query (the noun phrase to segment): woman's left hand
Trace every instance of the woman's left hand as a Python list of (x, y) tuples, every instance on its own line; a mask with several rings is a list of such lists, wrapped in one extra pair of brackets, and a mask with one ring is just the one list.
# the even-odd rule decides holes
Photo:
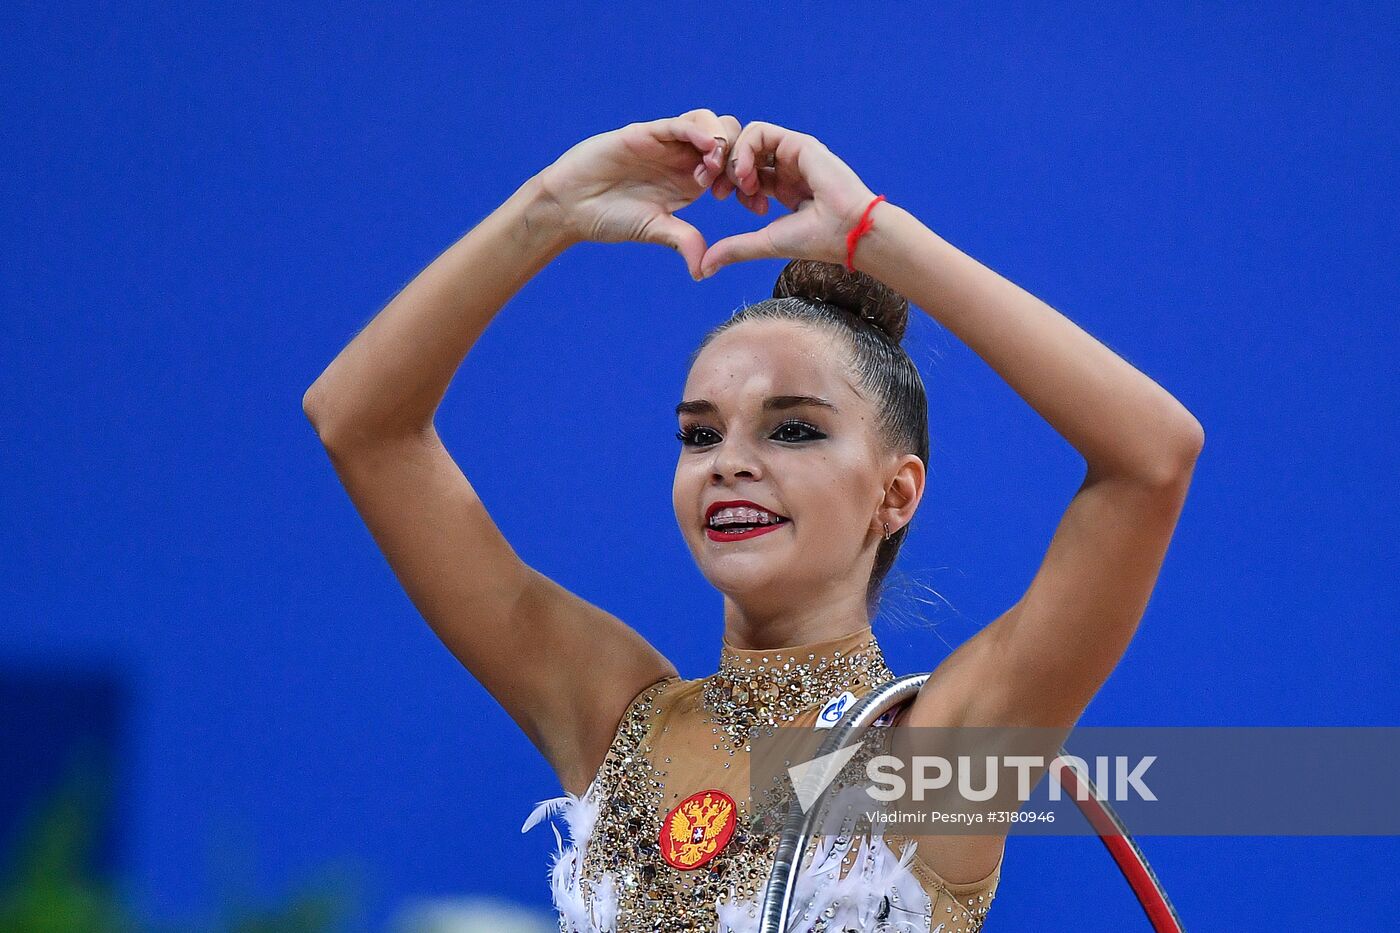
[(715, 182), (714, 194), (721, 199), (732, 188), (743, 205), (760, 215), (766, 213), (770, 195), (791, 211), (757, 231), (727, 237), (709, 246), (701, 261), (701, 271), (706, 278), (725, 265), (757, 258), (807, 259), (846, 264), (846, 236), (875, 195), (854, 172), (815, 137), (770, 123), (755, 121), (744, 126), (735, 142), (723, 177)]

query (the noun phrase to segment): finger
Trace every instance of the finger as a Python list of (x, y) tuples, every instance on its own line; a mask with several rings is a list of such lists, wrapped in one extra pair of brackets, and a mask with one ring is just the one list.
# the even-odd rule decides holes
[(730, 175), (737, 188), (751, 194), (760, 188), (756, 165), (776, 165), (779, 144), (792, 132), (773, 124), (756, 121), (744, 127), (734, 145), (734, 150), (730, 157)]
[(703, 155), (704, 162), (709, 168), (701, 183), (707, 185), (718, 178), (723, 176), (729, 153), (732, 149), (734, 141), (741, 131), (741, 126), (737, 118), (731, 114), (716, 118), (711, 111), (701, 111), (699, 118), (703, 124), (709, 127), (711, 134), (719, 145)]
[(736, 198), (744, 206), (755, 214), (762, 215), (766, 213), (768, 209), (768, 202), (766, 196), (761, 192), (756, 192), (752, 194), (746, 193), (741, 190), (736, 190)]
[(709, 127), (693, 116), (694, 110), (691, 114), (653, 121), (649, 126), (655, 138), (664, 141), (678, 141), (691, 143), (702, 155), (711, 153), (719, 144)]
[[(733, 180), (726, 174), (716, 179), (711, 189), (717, 199), (722, 200), (737, 190)], [(776, 188), (776, 169), (760, 169), (760, 189), (763, 194), (771, 196), (775, 194)], [(739, 190), (735, 197), (745, 206), (752, 210), (756, 208), (753, 197)]]
[(735, 141), (742, 131), (742, 125), (736, 116), (729, 114), (718, 117), (718, 122), (723, 132), (714, 134), (717, 139), (722, 138), (724, 143), (708, 155), (715, 157), (714, 170), (710, 177), (714, 179), (710, 189), (716, 200), (723, 200), (735, 190), (732, 182), (725, 171)]
[(708, 186), (719, 177), (723, 177), (726, 158), (730, 144), (728, 138), (721, 136), (713, 136), (717, 145), (707, 153), (702, 154), (702, 158), (694, 173), (697, 182), (704, 186)]
[(724, 154), (727, 150), (724, 144), (720, 143), (710, 153), (703, 155), (701, 161), (693, 171), (694, 179), (703, 187), (709, 187), (718, 178), (723, 177)]
[[(756, 231), (723, 238), (708, 248), (701, 258), (700, 271), (702, 279), (713, 275), (717, 270), (733, 263), (762, 258), (779, 258), (778, 254), (773, 246), (770, 231), (773, 224)], [(782, 223), (783, 218), (773, 223)]]
[(751, 193), (756, 194), (761, 193), (772, 194), (776, 188), (778, 171), (776, 153), (770, 152), (758, 157), (755, 167), (751, 174), (752, 178)]
[[(699, 108), (671, 119), (663, 130), (667, 135), (661, 138), (673, 138), (691, 143), (699, 150), (704, 161), (710, 165), (715, 175), (723, 171), (725, 157), (740, 129), (737, 118), (730, 115), (721, 118), (708, 108)], [(711, 139), (701, 140), (695, 128), (708, 134)]]
[[(712, 110), (701, 108), (670, 119), (655, 121), (649, 126), (659, 141), (679, 141), (688, 143), (696, 148), (700, 154), (700, 160), (692, 172), (693, 178), (702, 188), (710, 186), (719, 177), (723, 175), (727, 154), (731, 147), (732, 139), (738, 135), (740, 128), (737, 118), (731, 115), (719, 117)], [(709, 132), (709, 138), (701, 138), (701, 132)]]
[(724, 141), (723, 150), (717, 163), (718, 172), (722, 174), (726, 166), (729, 156), (733, 149), (734, 144), (743, 129), (736, 116), (726, 115), (718, 118), (719, 130), (713, 134), (718, 138), (722, 137)]
[(673, 215), (667, 214), (657, 216), (649, 222), (644, 232), (636, 238), (643, 242), (658, 243), (676, 250), (680, 253), (692, 278), (697, 281), (702, 277), (699, 270), (707, 246), (703, 236), (694, 226)]
[(717, 143), (716, 147), (704, 156), (704, 160), (709, 170), (711, 177), (721, 174), (730, 144), (727, 138), (720, 136), (713, 136)]
[(770, 206), (769, 198), (775, 196), (778, 182), (776, 168), (768, 167), (760, 167), (758, 171), (759, 182), (754, 191), (750, 192), (739, 190), (736, 196), (751, 210), (759, 215), (766, 214)]

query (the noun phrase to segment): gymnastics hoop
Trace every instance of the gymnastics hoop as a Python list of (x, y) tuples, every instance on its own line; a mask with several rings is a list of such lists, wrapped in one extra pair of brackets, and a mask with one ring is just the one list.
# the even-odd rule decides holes
[[(1070, 777), (1064, 784), (1098, 835), (1132, 889), (1156, 933), (1183, 933), (1182, 922), (1141, 850), (1107, 800), (1099, 800), (1093, 782), (1071, 765), (1059, 772)], [(797, 794), (792, 800), (779, 841), (774, 864), (765, 885), (760, 917), (760, 933), (787, 933), (794, 887), (809, 843), (825, 809), (830, 784), (826, 785), (805, 814)], [(930, 675), (926, 673), (903, 676), (873, 689), (858, 701), (830, 732), (814, 759), (836, 752), (862, 736), (880, 715), (911, 702)], [(1081, 789), (1087, 789), (1086, 799), (1080, 801)], [(1059, 755), (1070, 757), (1062, 745)]]

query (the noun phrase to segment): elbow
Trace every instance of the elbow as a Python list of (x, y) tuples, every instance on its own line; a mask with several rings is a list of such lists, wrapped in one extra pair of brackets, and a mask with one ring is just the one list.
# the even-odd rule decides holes
[(1204, 445), (1204, 429), (1197, 420), (1191, 419), (1167, 448), (1171, 453), (1162, 457), (1158, 463), (1158, 467), (1150, 476), (1154, 484), (1169, 488), (1181, 488), (1189, 484)]
[(1180, 441), (1180, 458), (1185, 470), (1190, 471), (1199, 457), (1203, 449), (1205, 441), (1205, 435), (1204, 428), (1198, 420), (1192, 418), (1183, 432)]
[(322, 398), (323, 392), (318, 383), (313, 383), (303, 395), (302, 408), (303, 413), (312, 426), (319, 432), (324, 402)]
[(1198, 458), (1203, 449), (1205, 440), (1205, 434), (1203, 426), (1198, 421), (1194, 421), (1194, 427), (1191, 434), (1191, 456), (1193, 461)]
[(1189, 485), (1204, 444), (1204, 430), (1196, 420), (1189, 417), (1174, 424), (1170, 429), (1160, 428), (1154, 430), (1144, 449), (1129, 458), (1121, 454), (1115, 458), (1089, 462), (1085, 480), (1086, 484), (1111, 477), (1130, 481), (1144, 488), (1177, 494), (1183, 492)]
[(1203, 449), (1205, 441), (1205, 431), (1199, 420), (1183, 407), (1179, 407), (1178, 415), (1163, 422), (1162, 438), (1159, 444), (1161, 455), (1157, 458), (1159, 469), (1153, 472), (1160, 473), (1168, 483), (1191, 474)]
[(1153, 453), (1138, 458), (1136, 466), (1123, 470), (1124, 474), (1131, 477), (1140, 484), (1152, 489), (1180, 494), (1189, 486), (1204, 443), (1204, 432), (1200, 425), (1192, 419), (1171, 431), (1170, 436), (1160, 438), (1154, 445)]
[(312, 384), (303, 395), (302, 407), (303, 413), (315, 431), (323, 446), (347, 452), (375, 447), (389, 441), (408, 436), (420, 436), (432, 431), (431, 419), (425, 425), (407, 421), (387, 422), (351, 408), (323, 385), (318, 382)]
[(323, 444), (329, 445), (335, 436), (343, 433), (343, 429), (335, 426), (336, 419), (332, 415), (332, 401), (325, 387), (318, 383), (313, 383), (303, 395), (302, 412)]

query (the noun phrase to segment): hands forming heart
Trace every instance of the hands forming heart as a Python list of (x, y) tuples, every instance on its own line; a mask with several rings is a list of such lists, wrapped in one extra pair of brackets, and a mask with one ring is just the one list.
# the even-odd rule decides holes
[[(637, 123), (588, 138), (564, 153), (539, 176), (543, 192), (558, 206), (560, 220), (572, 240), (602, 242), (640, 241), (664, 244), (680, 251), (696, 281), (731, 263), (760, 258), (810, 259), (845, 264), (845, 237), (875, 195), (848, 166), (815, 137), (758, 120), (742, 127), (735, 117), (700, 108), (676, 117)], [(772, 197), (790, 211), (758, 230), (726, 237), (709, 246), (697, 228), (675, 216), (676, 211), (694, 202), (708, 190), (720, 201), (731, 195), (756, 215), (766, 215)]]

